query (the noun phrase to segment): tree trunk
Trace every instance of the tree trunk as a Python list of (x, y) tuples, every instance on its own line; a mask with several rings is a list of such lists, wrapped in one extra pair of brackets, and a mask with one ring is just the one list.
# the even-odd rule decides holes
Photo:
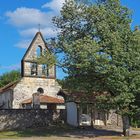
[(131, 135), (130, 130), (130, 126), (129, 117), (125, 115), (126, 116), (122, 116), (123, 126), (123, 135), (126, 136), (130, 136)]
[(91, 105), (91, 127), (93, 128), (94, 127), (93, 122), (93, 107)]

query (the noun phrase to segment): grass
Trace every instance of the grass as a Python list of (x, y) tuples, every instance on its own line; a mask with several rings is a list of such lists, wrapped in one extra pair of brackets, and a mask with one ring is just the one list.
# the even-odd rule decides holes
[(19, 130), (11, 131), (1, 131), (0, 134), (0, 138), (13, 138), (28, 137), (43, 137), (58, 136), (66, 134), (64, 133), (69, 133), (75, 130), (76, 129), (72, 127), (68, 127), (64, 125), (62, 126), (52, 126), (48, 128), (44, 128), (28, 129), (20, 131)]
[[(3, 139), (7, 139), (9, 138), (14, 140), (17, 139), (23, 140), (24, 139), (26, 140), (27, 137), (27, 139), (30, 138), (35, 138), (35, 140), (82, 140), (80, 139), (87, 140), (127, 140), (136, 139), (140, 139), (140, 135), (134, 135), (128, 138), (129, 137), (122, 137), (118, 132), (116, 136), (110, 132), (105, 135), (101, 136), (103, 134), (99, 133), (98, 135), (83, 135), (83, 133), (86, 134), (88, 133), (88, 130), (84, 129), (80, 129), (66, 126), (67, 125), (61, 125), (59, 126), (53, 126), (46, 128), (28, 129), (21, 131), (17, 130), (13, 131), (4, 131), (0, 132), (0, 140)], [(94, 129), (91, 131), (99, 131)]]

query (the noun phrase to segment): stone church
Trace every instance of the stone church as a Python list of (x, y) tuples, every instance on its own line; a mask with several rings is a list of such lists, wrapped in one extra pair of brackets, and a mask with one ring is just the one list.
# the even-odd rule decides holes
[[(90, 97), (88, 101), (84, 105), (84, 106), (81, 104), (80, 99), (83, 95), (82, 94), (84, 93), (70, 93), (63, 90), (61, 88), (58, 84), (56, 80), (56, 69), (55, 65), (51, 67), (49, 67), (46, 65), (42, 64), (38, 64), (35, 59), (36, 58), (41, 55), (44, 51), (50, 51), (41, 33), (42, 32), (37, 32), (26, 52), (21, 61), (21, 79), (18, 81), (12, 82), (0, 89), (0, 109), (27, 109), (36, 108), (56, 110), (57, 109), (65, 109), (65, 104), (66, 106), (67, 123), (74, 126), (103, 125), (101, 126), (107, 125), (115, 127), (121, 126), (122, 125), (122, 121), (119, 115), (116, 114), (115, 111), (111, 110), (108, 112), (104, 112), (103, 110), (99, 110), (95, 108), (94, 107), (95, 100), (91, 100), (95, 98)], [(64, 98), (66, 103), (64, 104)], [(90, 106), (93, 105), (92, 107)]]
[(9, 84), (0, 89), (0, 108), (8, 109), (27, 108), (33, 108), (35, 103), (36, 104), (40, 106), (40, 108), (48, 108), (55, 109), (64, 108), (64, 102), (63, 98), (57, 95), (61, 88), (58, 84), (56, 80), (56, 69), (55, 65), (51, 67), (46, 66), (48, 65), (42, 64), (37, 64), (35, 60), (35, 58), (36, 58), (41, 55), (44, 51), (49, 51), (49, 49), (43, 37), (41, 32), (37, 32), (26, 52), (21, 61), (21, 79), (18, 81)]

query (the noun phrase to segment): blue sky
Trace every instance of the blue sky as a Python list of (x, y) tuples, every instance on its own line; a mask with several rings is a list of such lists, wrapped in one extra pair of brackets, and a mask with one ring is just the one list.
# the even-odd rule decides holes
[[(47, 38), (56, 36), (57, 29), (54, 27), (51, 21), (51, 18), (58, 15), (64, 1), (65, 0), (6, 0), (2, 1), (2, 0), (0, 2), (0, 33), (1, 31), (0, 40), (0, 74), (15, 69), (20, 69), (20, 62), (27, 48), (33, 37), (38, 30), (38, 25), (40, 22), (41, 26), (41, 30), (44, 36), (44, 38)], [(133, 13), (132, 17), (133, 19), (132, 28), (136, 25), (140, 25), (140, 0), (121, 0), (122, 4), (130, 8), (131, 9)], [(64, 75), (62, 71), (58, 69), (57, 74), (57, 78), (62, 78)]]

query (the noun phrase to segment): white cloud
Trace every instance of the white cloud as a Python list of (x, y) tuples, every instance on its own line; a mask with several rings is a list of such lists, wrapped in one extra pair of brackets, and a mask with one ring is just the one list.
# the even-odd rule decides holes
[(60, 11), (62, 7), (65, 2), (65, 0), (53, 0), (50, 2), (48, 2), (41, 7), (44, 8), (48, 8), (52, 10), (54, 12), (59, 13), (59, 11)]
[(36, 28), (28, 28), (30, 29), (25, 29), (20, 31), (20, 35), (24, 37), (30, 37), (35, 35), (35, 33), (39, 30)]
[[(60, 14), (60, 12), (59, 12), (62, 7), (65, 0), (53, 0), (50, 2), (46, 3), (39, 8), (49, 8), (47, 9), (38, 9), (34, 8), (20, 7), (16, 9), (13, 11), (7, 11), (5, 14), (7, 18), (7, 22), (16, 27), (17, 27), (19, 33), (22, 39), (16, 44), (15, 45), (16, 47), (21, 48), (27, 48), (31, 42), (31, 40), (36, 33), (39, 29), (38, 24), (40, 24), (40, 29), (44, 37), (45, 38), (56, 37), (58, 32), (59, 31), (55, 29), (57, 28), (53, 26), (52, 22), (52, 18)], [(49, 9), (51, 10), (48, 10)]]
[(31, 40), (29, 39), (25, 40), (27, 39), (19, 41), (16, 45), (15, 43), (15, 47), (22, 48), (28, 48), (31, 42)]
[(33, 26), (38, 26), (38, 24), (41, 24), (43, 26), (49, 26), (51, 24), (51, 20), (53, 16), (52, 12), (43, 12), (38, 9), (31, 8), (21, 7), (22, 8), (18, 8), (14, 11), (10, 11), (6, 12), (6, 16), (9, 18), (8, 21), (10, 23), (15, 26), (21, 27), (25, 27), (28, 26), (26, 27)]
[[(38, 30), (35, 28), (30, 28), (32, 29), (28, 29), (20, 31), (20, 35), (24, 38), (25, 38), (25, 40), (23, 40), (19, 41), (16, 45), (15, 43), (15, 47), (22, 48), (28, 48), (34, 35), (35, 35)], [(41, 29), (41, 33), (42, 33), (44, 37), (48, 38), (52, 37), (56, 37), (58, 32), (58, 30), (56, 30), (53, 28), (46, 27), (46, 28)], [(26, 39), (27, 38), (32, 38), (30, 39)]]
[[(53, 27), (47, 27), (45, 28), (41, 28), (40, 30), (43, 35), (43, 36), (48, 37), (56, 37), (56, 36), (58, 32), (58, 30), (57, 30)], [(38, 30), (37, 28), (31, 28), (27, 29), (20, 31), (20, 35), (24, 37), (31, 37), (32, 36), (33, 37)]]

